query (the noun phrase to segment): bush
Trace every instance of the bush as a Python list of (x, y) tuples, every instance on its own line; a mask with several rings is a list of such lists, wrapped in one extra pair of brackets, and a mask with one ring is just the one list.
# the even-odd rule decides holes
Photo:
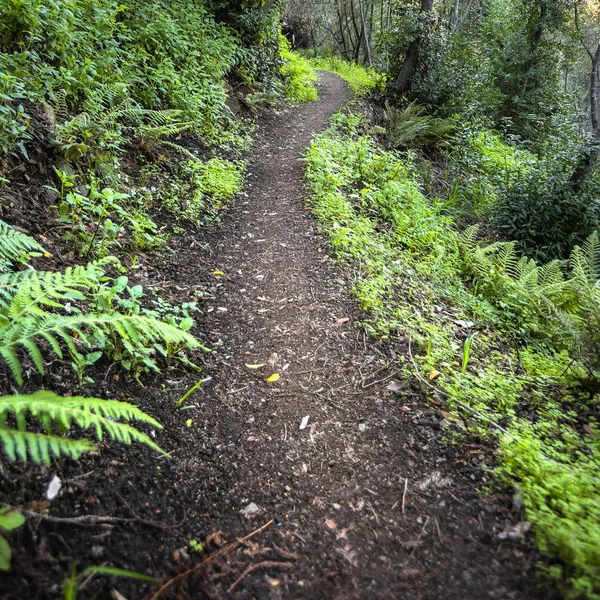
[(501, 199), (495, 211), (494, 225), (503, 232), (505, 238), (515, 240), (523, 254), (541, 259), (566, 258), (575, 245), (581, 244), (596, 228), (600, 221), (600, 204), (598, 199), (600, 190), (587, 189), (581, 192), (575, 190), (570, 180), (569, 174), (555, 165), (544, 162), (529, 171), (512, 185)]

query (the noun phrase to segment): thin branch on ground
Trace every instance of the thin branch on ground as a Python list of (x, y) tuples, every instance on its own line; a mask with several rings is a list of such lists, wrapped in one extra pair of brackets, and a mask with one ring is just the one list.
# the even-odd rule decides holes
[(289, 562), (269, 561), (264, 561), (259, 563), (251, 565), (244, 570), (244, 571), (232, 585), (227, 589), (228, 593), (231, 593), (244, 578), (252, 572), (257, 569), (265, 567), (290, 568), (294, 564)]
[(161, 596), (166, 590), (174, 584), (184, 579), (188, 576), (204, 567), (209, 562), (222, 555), (227, 553), (236, 548), (241, 544), (267, 528), (274, 522), (271, 520), (246, 536), (235, 541), (209, 556), (200, 563), (169, 580), (164, 584), (159, 589), (149, 600), (155, 600)]

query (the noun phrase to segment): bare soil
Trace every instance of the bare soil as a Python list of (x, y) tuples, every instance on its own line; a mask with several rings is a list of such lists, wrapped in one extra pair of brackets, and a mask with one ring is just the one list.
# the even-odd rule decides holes
[[(204, 292), (203, 311), (196, 333), (214, 350), (203, 358), (202, 378), (211, 378), (186, 400), (182, 411), (173, 405), (199, 378), (172, 367), (142, 388), (111, 371), (88, 394), (130, 399), (165, 425), (155, 438), (173, 459), (164, 459), (143, 448), (124, 449), (114, 444), (77, 462), (61, 461), (48, 468), (0, 464), (0, 500), (46, 516), (29, 518), (26, 526), (10, 538), (15, 550), (13, 574), (0, 577), (0, 598), (59, 598), (62, 579), (71, 567), (104, 564), (150, 574), (160, 581), (154, 586), (112, 577), (96, 577), (86, 583), (78, 598), (108, 598), (115, 587), (125, 598), (356, 599), (527, 599), (551, 597), (537, 590), (534, 568), (537, 557), (527, 539), (512, 541), (497, 537), (506, 528), (523, 520), (509, 493), (484, 494), (494, 449), (474, 438), (450, 445), (442, 412), (412, 381), (400, 382), (395, 393), (386, 387), (398, 379), (396, 358), (407, 350), (391, 342), (370, 340), (358, 322), (361, 317), (349, 293), (349, 273), (334, 264), (312, 214), (304, 208), (302, 154), (313, 134), (326, 128), (329, 116), (351, 99), (346, 84), (333, 75), (322, 73), (320, 101), (270, 114), (258, 128), (247, 189), (215, 230), (182, 234), (170, 259), (144, 268), (144, 279), (182, 301), (191, 299), (195, 291)], [(56, 474), (64, 483), (58, 499), (43, 503), (47, 482)], [(81, 515), (118, 517), (120, 522), (81, 523)], [(227, 545), (268, 525), (244, 542)], [(202, 544), (202, 552), (192, 550), (190, 539)], [(275, 373), (279, 381), (265, 381)]]

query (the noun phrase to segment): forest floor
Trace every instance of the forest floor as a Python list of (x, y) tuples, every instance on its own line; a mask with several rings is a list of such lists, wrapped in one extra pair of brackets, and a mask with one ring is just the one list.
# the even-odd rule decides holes
[[(62, 578), (70, 564), (105, 564), (151, 574), (161, 581), (154, 587), (115, 578), (94, 578), (77, 597), (108, 597), (113, 587), (127, 598), (391, 599), (516, 599), (550, 597), (537, 590), (534, 568), (537, 557), (529, 541), (500, 534), (523, 519), (509, 494), (483, 494), (495, 449), (473, 438), (450, 444), (442, 412), (412, 382), (396, 380), (394, 358), (407, 349), (367, 338), (359, 324), (360, 314), (349, 292), (349, 273), (329, 260), (327, 245), (304, 201), (302, 154), (314, 133), (327, 127), (328, 118), (351, 99), (345, 84), (334, 75), (322, 73), (319, 101), (267, 115), (258, 126), (246, 191), (216, 229), (180, 235), (171, 258), (146, 270), (147, 283), (169, 289), (183, 302), (197, 289), (206, 293), (199, 325), (213, 351), (204, 357), (202, 378), (210, 378), (185, 401), (185, 411), (172, 406), (199, 377), (168, 373), (145, 388), (109, 377), (99, 385), (105, 397), (128, 397), (166, 426), (155, 438), (173, 457), (165, 461), (143, 447), (124, 451), (115, 444), (76, 463), (60, 462), (51, 468), (5, 467), (0, 500), (35, 510), (51, 477), (58, 473), (64, 485), (47, 514), (67, 521), (31, 518), (20, 535), (13, 574), (0, 579), (1, 598), (58, 598)], [(123, 522), (85, 524), (72, 519), (84, 514), (119, 516)], [(244, 542), (227, 545), (266, 526)], [(281, 376), (276, 382), (265, 381), (272, 373)]]

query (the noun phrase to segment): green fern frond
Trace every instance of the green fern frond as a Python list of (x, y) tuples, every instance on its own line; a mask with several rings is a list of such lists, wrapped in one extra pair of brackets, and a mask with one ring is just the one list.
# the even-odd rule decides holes
[[(67, 455), (77, 459), (81, 454), (96, 449), (89, 440), (74, 440), (53, 434), (51, 427), (55, 426), (60, 432), (67, 432), (75, 425), (82, 430), (93, 430), (97, 439), (101, 441), (104, 437), (129, 445), (134, 442), (146, 445), (158, 452), (164, 454), (161, 448), (148, 436), (126, 422), (130, 421), (145, 423), (159, 429), (163, 428), (157, 421), (136, 407), (126, 402), (93, 398), (73, 397), (63, 398), (50, 391), (40, 391), (33, 394), (0, 397), (0, 422), (6, 424), (8, 415), (12, 415), (17, 423), (17, 429), (10, 429), (5, 426), (0, 427), (0, 440), (7, 456), (14, 461), (18, 458), (24, 461), (30, 459), (36, 463), (44, 462), (49, 464), (51, 455)], [(25, 417), (35, 418), (46, 430), (46, 434), (34, 433), (25, 431)]]
[(38, 253), (45, 254), (46, 251), (34, 238), (15, 229), (0, 219), (0, 274), (9, 265), (13, 263), (26, 263), (32, 253)]
[(413, 101), (402, 111), (396, 110), (386, 103), (387, 122), (386, 126), (390, 148), (396, 148), (422, 145), (427, 144), (452, 132), (455, 127), (454, 121), (447, 119), (443, 119), (424, 114), (425, 108)]
[(37, 464), (44, 463), (49, 465), (51, 456), (67, 456), (74, 459), (80, 458), (83, 454), (96, 450), (96, 446), (86, 439), (71, 439), (67, 438), (0, 427), (0, 442), (7, 457), (14, 463), (19, 459), (25, 462), (29, 460)]
[(23, 385), (23, 370), (18, 350), (25, 350), (40, 373), (44, 374), (44, 368), (39, 355), (39, 344), (41, 340), (47, 341), (58, 356), (62, 356), (61, 346), (66, 345), (72, 353), (77, 353), (77, 343), (87, 350), (96, 345), (103, 347), (108, 336), (115, 336), (123, 342), (129, 342), (134, 346), (142, 348), (150, 348), (158, 342), (190, 348), (203, 347), (194, 337), (177, 327), (153, 318), (140, 316), (116, 314), (90, 314), (69, 316), (50, 314), (31, 314), (9, 324), (0, 333), (0, 355), (7, 363), (18, 384)]

